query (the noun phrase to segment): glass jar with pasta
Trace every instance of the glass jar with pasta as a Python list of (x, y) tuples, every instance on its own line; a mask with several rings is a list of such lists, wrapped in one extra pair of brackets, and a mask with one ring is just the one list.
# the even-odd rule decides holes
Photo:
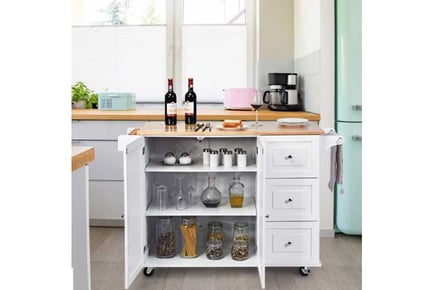
[(194, 258), (198, 256), (198, 231), (197, 222), (195, 217), (182, 217), (180, 226), (181, 240), (181, 247), (180, 256), (184, 258)]

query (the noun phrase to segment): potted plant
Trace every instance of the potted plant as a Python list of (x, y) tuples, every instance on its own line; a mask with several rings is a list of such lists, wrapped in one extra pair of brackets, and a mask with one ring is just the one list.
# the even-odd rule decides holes
[(82, 82), (76, 82), (72, 87), (72, 108), (75, 109), (84, 109), (97, 108), (98, 100), (98, 95), (92, 91)]

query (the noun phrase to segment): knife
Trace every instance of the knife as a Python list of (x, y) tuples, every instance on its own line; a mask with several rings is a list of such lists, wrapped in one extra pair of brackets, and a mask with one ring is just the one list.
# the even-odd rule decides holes
[(205, 130), (210, 128), (210, 123), (206, 123), (206, 125), (203, 129), (202, 132), (207, 131)]

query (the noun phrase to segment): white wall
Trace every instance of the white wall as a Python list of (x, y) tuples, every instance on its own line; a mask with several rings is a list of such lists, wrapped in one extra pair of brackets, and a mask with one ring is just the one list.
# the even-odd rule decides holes
[(257, 59), (258, 87), (261, 91), (268, 88), (268, 73), (279, 72), (294, 72), (294, 33), (293, 10), (293, 0), (258, 0), (257, 7), (259, 14), (259, 20), (257, 16), (257, 32), (258, 46)]
[(320, 49), (320, 0), (294, 0), (294, 35), (295, 39), (294, 44), (294, 60), (303, 57)]

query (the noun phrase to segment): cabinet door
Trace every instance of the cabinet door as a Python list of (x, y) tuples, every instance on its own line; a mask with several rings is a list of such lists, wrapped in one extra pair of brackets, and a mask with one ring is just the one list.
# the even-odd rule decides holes
[(337, 79), (336, 86), (336, 112), (337, 120), (342, 121), (362, 121), (362, 112), (361, 108), (362, 102), (362, 67), (361, 63), (362, 55), (362, 0), (336, 0), (336, 75)]
[(311, 221), (318, 220), (319, 210), (318, 179), (267, 179), (266, 184), (264, 197), (265, 201), (265, 216), (267, 217), (267, 221)]
[(337, 132), (341, 135), (345, 137), (345, 142), (343, 145), (343, 184), (337, 186), (335, 194), (335, 223), (338, 230), (346, 234), (351, 234), (358, 235), (362, 234), (362, 123), (344, 123), (338, 122), (337, 127)]
[(144, 264), (144, 247), (146, 243), (146, 232), (144, 222), (145, 191), (144, 168), (144, 137), (124, 135), (118, 137), (118, 150), (122, 152), (123, 156), (124, 178), (124, 220), (125, 226), (124, 230), (125, 238), (125, 288), (127, 289), (137, 276)]

